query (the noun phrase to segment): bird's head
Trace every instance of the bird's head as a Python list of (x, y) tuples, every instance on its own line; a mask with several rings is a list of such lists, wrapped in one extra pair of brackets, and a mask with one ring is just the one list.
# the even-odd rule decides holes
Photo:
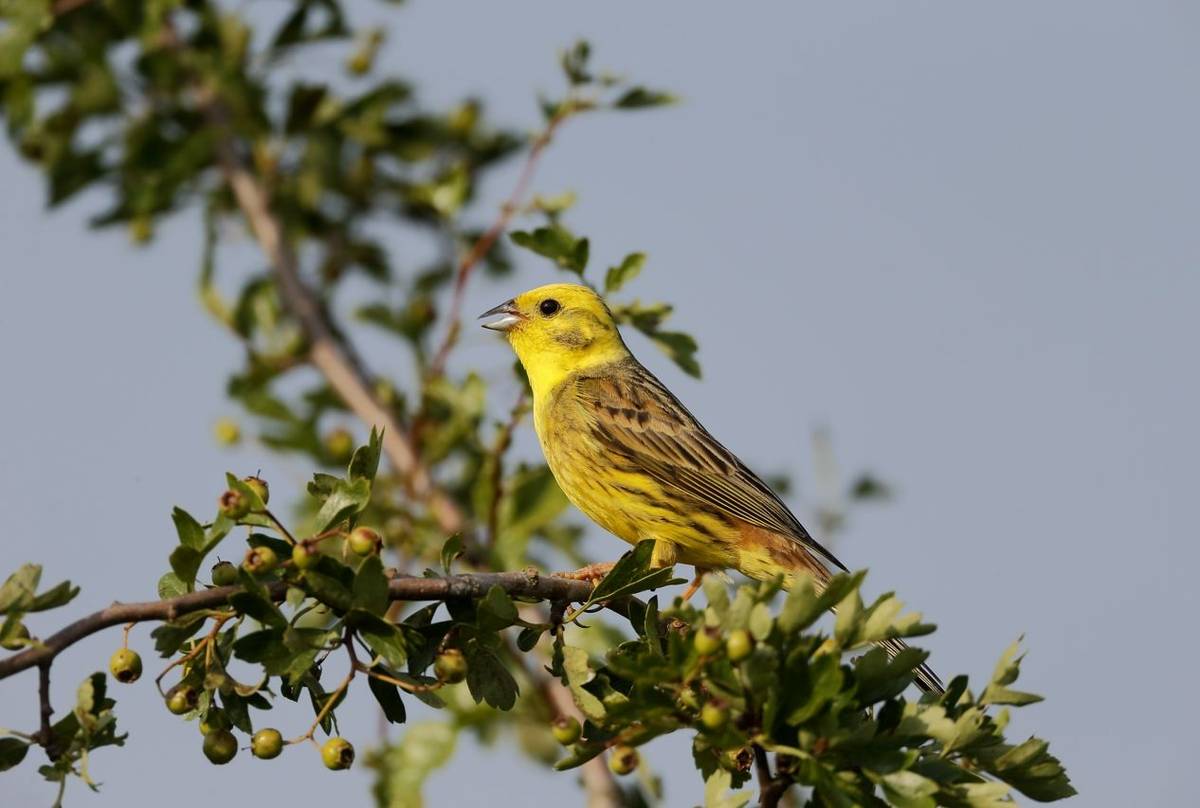
[(528, 291), (485, 312), (480, 318), (493, 317), (483, 327), (504, 333), (525, 369), (536, 394), (547, 392), (570, 372), (623, 359), (628, 353), (610, 310), (599, 295), (588, 287), (572, 284), (551, 284)]

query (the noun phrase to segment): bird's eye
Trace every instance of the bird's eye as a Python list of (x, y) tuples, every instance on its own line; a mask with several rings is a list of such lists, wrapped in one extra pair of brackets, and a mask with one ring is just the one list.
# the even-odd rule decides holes
[(539, 305), (539, 311), (545, 316), (552, 316), (560, 310), (560, 303), (554, 299), (545, 299)]

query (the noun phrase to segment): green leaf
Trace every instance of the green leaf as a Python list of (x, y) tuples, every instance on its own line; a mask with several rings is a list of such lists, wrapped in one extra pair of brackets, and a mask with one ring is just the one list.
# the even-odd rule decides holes
[(564, 645), (562, 649), (563, 657), (563, 667), (568, 686), (577, 705), (585, 716), (593, 721), (600, 722), (606, 718), (606, 710), (599, 698), (584, 688), (593, 676), (587, 652), (581, 648)]
[(169, 563), (178, 580), (190, 591), (192, 590), (203, 556), (199, 551), (183, 545), (179, 545), (174, 548), (169, 557)]
[(42, 566), (33, 564), (24, 564), (8, 578), (0, 589), (0, 613), (21, 612), (28, 612), (32, 607), (36, 598), (35, 593), (41, 578)]
[(445, 575), (451, 575), (453, 561), (463, 554), (463, 542), (461, 534), (454, 534), (443, 544), (440, 555), (443, 571)]
[(160, 599), (168, 599), (180, 596), (189, 592), (187, 585), (173, 572), (168, 572), (161, 576), (157, 585), (157, 592)]
[(781, 629), (788, 634), (801, 631), (809, 626), (852, 591), (857, 590), (866, 574), (865, 570), (851, 574), (840, 574), (833, 576), (820, 594), (816, 594), (811, 577), (804, 574), (799, 574), (793, 577), (788, 597), (779, 615), (778, 622)]
[(426, 721), (410, 725), (398, 743), (386, 746), (375, 755), (369, 763), (377, 772), (375, 795), (379, 804), (394, 808), (422, 808), (421, 788), (430, 774), (447, 763), (453, 755), (456, 743), (457, 731), (455, 727), (443, 722)]
[(348, 470), (348, 475), (351, 480), (364, 480), (369, 483), (373, 482), (377, 472), (381, 454), (383, 431), (372, 427), (368, 444), (357, 449), (350, 462)]
[(1048, 802), (1073, 796), (1076, 792), (1059, 760), (1048, 752), (1048, 742), (1034, 736), (1019, 745), (1009, 749), (986, 768), (994, 774), (1014, 786), (1026, 796), (1040, 802)]
[(6, 771), (13, 768), (21, 763), (28, 752), (29, 744), (12, 737), (0, 738), (0, 772)]
[(741, 808), (749, 802), (751, 795), (742, 791), (730, 793), (732, 785), (732, 775), (727, 770), (718, 769), (705, 780), (705, 797), (704, 808)]
[(301, 583), (309, 594), (326, 604), (338, 610), (345, 611), (354, 607), (355, 600), (351, 590), (336, 578), (313, 569), (309, 569), (304, 572)]
[(406, 711), (397, 686), (389, 682), (386, 682), (372, 676), (368, 676), (368, 686), (381, 708), (386, 719), (391, 723), (399, 724), (406, 722)]
[(514, 244), (530, 250), (555, 262), (560, 268), (571, 271), (581, 276), (586, 268), (589, 255), (589, 239), (577, 237), (560, 224), (555, 223), (545, 227), (538, 228), (531, 232), (517, 231), (511, 233), (510, 237)]
[(381, 615), (387, 610), (389, 603), (389, 587), (382, 561), (378, 555), (370, 555), (362, 562), (355, 576), (352, 591), (354, 608)]
[(936, 803), (934, 797), (938, 790), (937, 783), (912, 771), (897, 771), (879, 776), (878, 781), (890, 804), (902, 808), (935, 808)]
[(511, 599), (501, 586), (493, 585), (479, 602), (477, 606), (479, 628), (484, 631), (498, 631), (511, 625), (518, 620), (518, 613), (517, 608)]
[(636, 252), (626, 256), (620, 265), (611, 267), (607, 270), (605, 281), (605, 295), (617, 292), (627, 283), (639, 275), (644, 267), (646, 257), (644, 253)]
[(989, 704), (1021, 706), (1043, 701), (1043, 696), (1011, 689), (1007, 686), (1016, 681), (1019, 675), (1020, 664), (1024, 655), (1018, 654), (1021, 640), (1020, 638), (1010, 645), (1002, 655), (995, 668), (992, 679), (983, 692), (979, 700), (980, 704)]
[(672, 104), (678, 99), (670, 93), (652, 90), (640, 86), (636, 86), (629, 89), (617, 99), (613, 106), (620, 109), (639, 109)]
[(399, 669), (405, 662), (408, 655), (403, 632), (397, 627), (382, 620), (368, 627), (358, 629), (360, 635), (372, 650), (376, 654), (384, 660), (391, 669)]
[(569, 49), (563, 51), (560, 56), (560, 62), (570, 84), (575, 85), (586, 84), (592, 82), (592, 77), (587, 68), (587, 64), (590, 57), (590, 44), (585, 40), (580, 39)]
[(360, 478), (352, 481), (337, 480), (332, 491), (323, 504), (315, 519), (315, 531), (319, 533), (356, 515), (368, 506), (371, 492), (371, 484), (368, 480)]
[(175, 507), (172, 512), (172, 517), (181, 545), (197, 551), (202, 551), (206, 543), (204, 529), (191, 515), (179, 507)]
[(501, 710), (509, 710), (514, 706), (518, 693), (518, 687), (514, 678), (494, 652), (476, 642), (467, 643), (465, 650), (468, 662), (467, 686), (476, 703), (484, 701), (491, 706)]

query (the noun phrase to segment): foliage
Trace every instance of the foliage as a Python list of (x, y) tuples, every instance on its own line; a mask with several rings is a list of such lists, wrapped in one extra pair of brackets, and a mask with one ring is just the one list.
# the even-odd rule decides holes
[[(586, 41), (559, 55), (565, 85), (558, 95), (540, 98), (540, 128), (528, 137), (491, 123), (477, 98), (437, 111), (422, 106), (415, 84), (378, 69), (387, 30), (359, 27), (339, 0), (287, 0), (248, 16), (241, 4), (200, 0), (0, 0), (0, 107), (11, 142), (45, 176), (48, 204), (95, 204), (94, 227), (126, 227), (133, 244), (147, 244), (164, 218), (186, 212), (205, 234), (196, 284), (200, 302), (245, 354), (225, 388), (245, 415), (215, 425), (223, 444), (254, 434), (271, 450), (297, 454), (319, 469), (288, 515), (252, 482), (228, 474), (217, 512), (205, 520), (175, 508), (176, 545), (165, 551), (158, 604), (145, 604), (139, 620), (160, 620), (151, 637), (166, 666), (155, 682), (173, 710), (215, 732), (253, 733), (275, 707), (310, 706), (311, 724), (291, 745), (337, 733), (337, 707), (365, 690), (391, 724), (407, 724), (414, 699), (442, 711), (365, 754), (380, 805), (418, 805), (424, 779), (452, 756), (462, 731), (489, 741), (509, 732), (533, 758), (562, 767), (598, 766), (598, 755), (675, 731), (695, 731), (695, 758), (709, 805), (744, 805), (747, 772), (758, 756), (763, 802), (799, 783), (817, 805), (994, 805), (1011, 788), (1045, 801), (1073, 793), (1060, 766), (1037, 738), (1012, 746), (1002, 738), (1008, 708), (1037, 699), (1012, 689), (1019, 663), (1012, 648), (978, 697), (958, 678), (943, 697), (905, 698), (919, 650), (889, 661), (870, 641), (930, 631), (888, 595), (866, 608), (857, 595), (861, 576), (839, 578), (824, 595), (797, 585), (774, 611), (778, 585), (707, 588), (707, 608), (638, 599), (675, 581), (672, 571), (650, 569), (650, 544), (634, 548), (593, 591), (525, 573), (479, 578), (499, 570), (550, 569), (587, 562), (562, 493), (544, 464), (515, 463), (508, 452), (528, 410), (524, 379), (512, 379), (517, 401), (495, 401), (495, 376), (451, 364), (461, 329), (463, 290), (481, 274), (504, 279), (524, 258), (533, 272), (560, 273), (603, 290), (620, 322), (643, 333), (686, 373), (699, 377), (696, 339), (668, 326), (672, 305), (623, 297), (650, 262), (642, 251), (598, 271), (591, 241), (568, 223), (575, 194), (530, 197), (527, 190), (540, 156), (576, 117), (668, 105), (673, 96), (596, 68)], [(32, 745), (47, 753), (41, 773), (61, 789), (74, 774), (90, 784), (89, 753), (121, 742), (104, 673), (85, 677), (75, 708), (54, 722), (44, 691), (39, 728), (0, 736), (0, 772), (24, 764)], [(79, 636), (28, 637), (25, 614), (66, 606), (79, 590), (68, 582), (39, 591), (41, 567), (26, 564), (0, 588), (0, 642), (14, 654), (0, 658), (0, 678), (34, 665), (47, 683), (52, 664)], [(360, 345), (369, 330), (411, 358), (411, 371), (389, 378), (373, 374)], [(516, 188), (497, 213), (477, 201), (483, 180), (513, 159), (523, 161)], [(735, 663), (725, 651), (698, 652), (694, 637), (748, 631), (754, 651)], [(208, 569), (216, 552), (244, 540), (246, 559), (219, 587)], [(248, 231), (264, 254), (261, 266), (238, 270), (225, 248)], [(583, 736), (562, 753), (551, 732), (554, 719), (572, 713), (584, 717)], [(382, 536), (383, 552), (352, 553), (348, 535), (367, 526)], [(608, 794), (632, 804), (651, 799), (653, 777)], [(851, 486), (851, 500), (880, 498), (888, 489), (872, 476)], [(841, 603), (832, 635), (814, 624), (823, 610)], [(434, 257), (397, 261), (396, 241), (424, 246), (402, 254)], [(259, 668), (256, 678), (232, 676), (233, 661)], [(98, 613), (87, 632), (118, 624), (110, 613)], [(345, 66), (342, 76), (325, 69), (331, 52)]]

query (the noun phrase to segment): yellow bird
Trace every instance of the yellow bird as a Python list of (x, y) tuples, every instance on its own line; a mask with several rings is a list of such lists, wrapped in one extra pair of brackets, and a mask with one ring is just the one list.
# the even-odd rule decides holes
[[(660, 566), (681, 563), (695, 566), (698, 576), (685, 597), (690, 596), (706, 569), (735, 569), (759, 581), (801, 573), (810, 575), (819, 590), (843, 564), (813, 538), (770, 487), (716, 440), (660, 381), (635, 358), (625, 344), (604, 300), (590, 288), (572, 284), (553, 284), (531, 290), (486, 312), (482, 317), (496, 317), (482, 327), (504, 333), (526, 371), (533, 392), (535, 428), (547, 462), (564, 494), (587, 516), (611, 533), (630, 543), (655, 539), (654, 563)], [(922, 690), (942, 691), (938, 677), (924, 664), (914, 673)], [(883, 643), (893, 655), (905, 646), (899, 639)]]

